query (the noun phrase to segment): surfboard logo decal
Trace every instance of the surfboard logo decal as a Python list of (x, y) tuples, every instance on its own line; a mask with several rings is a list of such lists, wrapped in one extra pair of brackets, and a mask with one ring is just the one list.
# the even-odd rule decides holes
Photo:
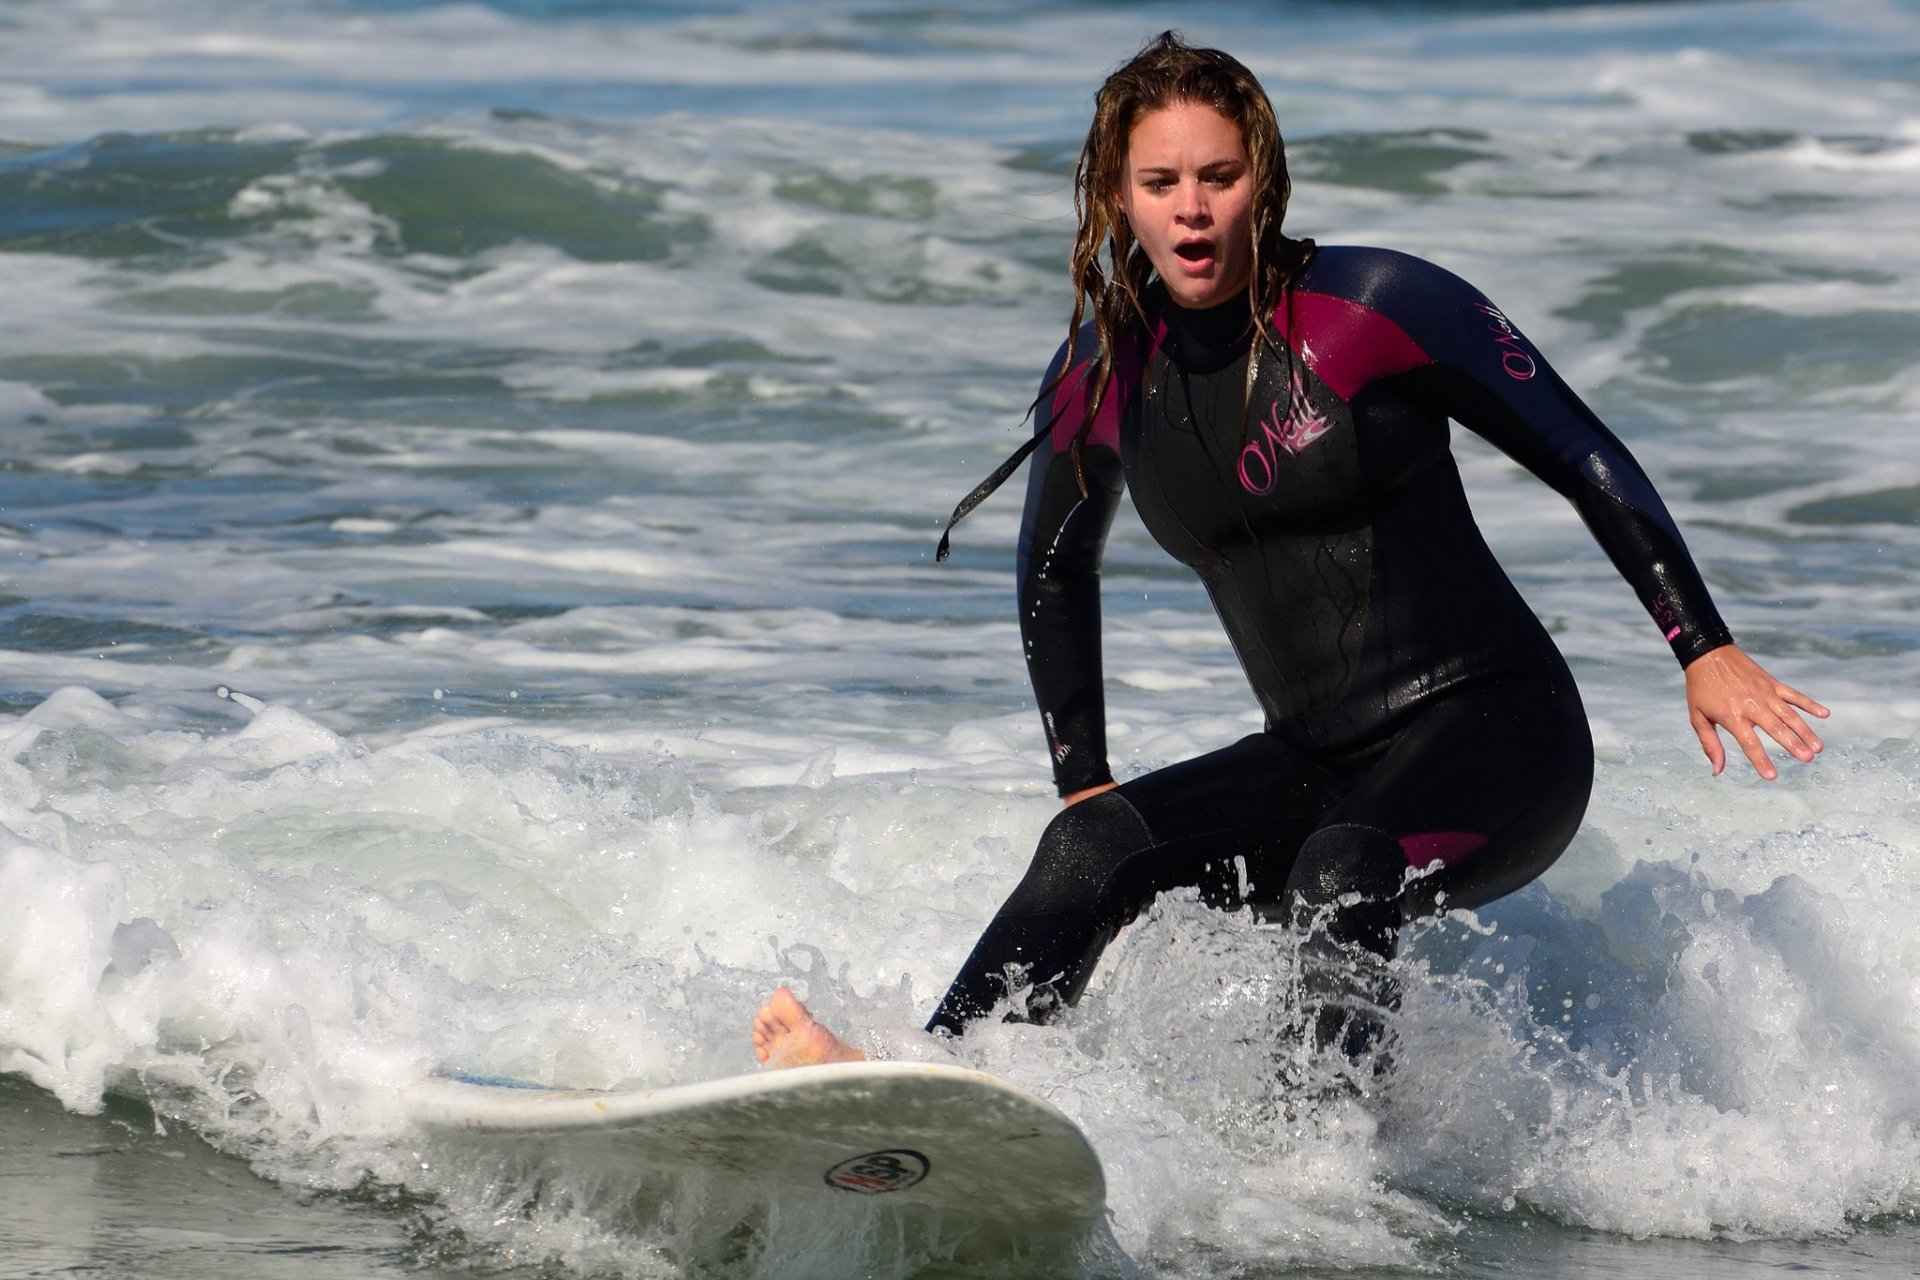
[(879, 1195), (906, 1189), (922, 1181), (930, 1170), (930, 1161), (921, 1153), (906, 1149), (892, 1149), (870, 1153), (845, 1160), (826, 1171), (825, 1180), (829, 1186), (862, 1195)]

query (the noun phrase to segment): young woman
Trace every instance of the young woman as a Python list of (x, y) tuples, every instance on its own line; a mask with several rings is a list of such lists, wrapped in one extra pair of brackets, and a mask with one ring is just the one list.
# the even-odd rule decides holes
[[(1033, 451), (1017, 569), (1025, 653), (1065, 811), (1048, 827), (1026, 874), (981, 938), (928, 1024), (957, 1034), (1008, 995), (1009, 972), (1028, 985), (1022, 1016), (1041, 1021), (1079, 997), (1106, 942), (1163, 890), (1192, 885), (1220, 906), (1245, 906), (1303, 929), (1303, 974), (1317, 1042), (1362, 1050), (1401, 924), (1423, 912), (1487, 904), (1541, 875), (1574, 837), (1591, 790), (1593, 755), (1586, 717), (1563, 658), (1493, 558), (1473, 521), (1448, 444), (1449, 418), (1484, 437), (1573, 502), (1684, 668), (1688, 716), (1716, 775), (1724, 768), (1723, 727), (1763, 778), (1775, 777), (1760, 731), (1804, 763), (1823, 747), (1801, 714), (1827, 710), (1769, 675), (1733, 643), (1672, 520), (1640, 467), (1497, 306), (1446, 270), (1391, 250), (1319, 247), (1281, 232), (1290, 189), (1279, 130), (1264, 90), (1241, 63), (1165, 33), (1105, 82), (1076, 172), (1075, 317), (1094, 316), (1070, 336), (1043, 382), (1036, 439), (961, 505), (956, 520)], [(1116, 786), (1105, 758), (1097, 568), (1123, 483), (1153, 538), (1204, 581), (1266, 718), (1263, 732)], [(859, 1057), (781, 988), (755, 1018), (753, 1038), (760, 1061), (778, 1066)]]

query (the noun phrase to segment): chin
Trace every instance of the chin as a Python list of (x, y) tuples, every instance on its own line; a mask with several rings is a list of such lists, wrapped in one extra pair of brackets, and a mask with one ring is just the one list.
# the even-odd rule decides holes
[(1169, 285), (1167, 292), (1175, 303), (1187, 309), (1199, 310), (1210, 308), (1230, 299), (1238, 290), (1217, 287), (1210, 283), (1189, 282), (1177, 286)]

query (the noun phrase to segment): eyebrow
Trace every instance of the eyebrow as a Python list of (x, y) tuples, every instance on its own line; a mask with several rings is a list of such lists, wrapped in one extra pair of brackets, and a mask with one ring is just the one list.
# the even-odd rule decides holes
[[(1226, 157), (1204, 162), (1198, 166), (1198, 171), (1204, 173), (1225, 168), (1250, 168), (1250, 161)], [(1171, 174), (1177, 174), (1180, 170), (1174, 166), (1142, 166), (1133, 167), (1132, 171), (1136, 176)]]

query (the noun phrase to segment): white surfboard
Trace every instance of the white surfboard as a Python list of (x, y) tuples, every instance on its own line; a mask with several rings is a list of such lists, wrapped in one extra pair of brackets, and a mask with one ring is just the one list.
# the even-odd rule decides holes
[(437, 1076), (408, 1089), (403, 1104), (413, 1121), (437, 1133), (517, 1145), (535, 1137), (560, 1149), (590, 1147), (640, 1171), (700, 1170), (819, 1195), (925, 1207), (1014, 1229), (1068, 1228), (1102, 1215), (1105, 1179), (1095, 1151), (1075, 1123), (1047, 1102), (996, 1076), (946, 1065), (902, 1062), (859, 1062), (796, 1068), (650, 1090), (612, 1091), (564, 1090)]

